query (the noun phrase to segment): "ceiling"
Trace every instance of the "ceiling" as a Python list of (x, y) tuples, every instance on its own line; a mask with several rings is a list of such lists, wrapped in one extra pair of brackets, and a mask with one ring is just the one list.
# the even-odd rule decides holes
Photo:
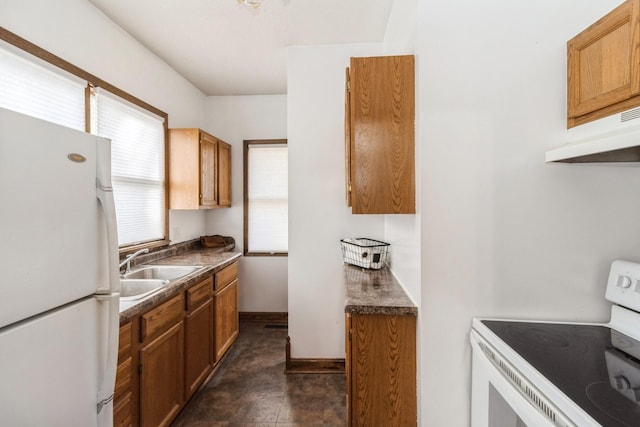
[(107, 16), (207, 95), (238, 95), (283, 94), (287, 92), (286, 70), (288, 46), (345, 43), (382, 42), (394, 0), (264, 0), (261, 7), (255, 10), (234, 0), (88, 0)]

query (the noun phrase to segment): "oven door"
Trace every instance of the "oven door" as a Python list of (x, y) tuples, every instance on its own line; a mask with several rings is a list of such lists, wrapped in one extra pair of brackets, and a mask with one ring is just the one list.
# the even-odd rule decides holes
[[(551, 427), (555, 426), (570, 427), (576, 427), (561, 414), (542, 396), (535, 394), (535, 386), (523, 384), (527, 380), (521, 378), (515, 369), (509, 367), (509, 363), (503, 359), (493, 348), (473, 330), (470, 337), (472, 348), (471, 427)], [(524, 392), (520, 391), (515, 384), (520, 384), (526, 390), (533, 391), (531, 399), (536, 402), (540, 407), (534, 405)], [(506, 368), (507, 374), (496, 366), (496, 362)]]

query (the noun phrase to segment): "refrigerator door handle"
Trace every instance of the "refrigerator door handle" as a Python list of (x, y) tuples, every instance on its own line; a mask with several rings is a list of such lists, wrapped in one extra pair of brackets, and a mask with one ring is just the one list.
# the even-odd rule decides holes
[(96, 186), (97, 197), (102, 208), (106, 231), (107, 273), (108, 289), (98, 288), (95, 296), (96, 300), (102, 307), (103, 316), (107, 318), (106, 322), (102, 322), (103, 328), (99, 333), (100, 340), (103, 346), (101, 358), (103, 362), (101, 375), (98, 379), (97, 404), (98, 427), (109, 427), (113, 425), (113, 404), (117, 367), (119, 332), (119, 314), (120, 288), (118, 239), (115, 204), (113, 192), (111, 185), (110, 152), (110, 143), (100, 140), (97, 145), (98, 153), (97, 157)]
[(118, 266), (119, 262), (117, 228), (115, 205), (112, 187), (103, 187), (99, 180), (97, 183), (97, 197), (102, 207), (106, 224), (108, 263), (108, 276), (109, 290), (98, 289), (98, 293), (105, 293), (109, 294), (119, 292), (120, 288), (120, 280), (118, 272), (119, 270)]
[(103, 399), (98, 402), (97, 407), (97, 413), (100, 414), (100, 413), (104, 407), (113, 402), (114, 396), (113, 392), (108, 398)]
[(119, 328), (119, 293), (115, 293), (108, 295), (96, 295), (95, 297), (98, 302), (103, 304), (107, 304), (107, 314), (108, 318), (107, 325), (107, 343), (105, 349), (104, 359), (105, 363), (101, 378), (99, 378), (99, 385), (97, 399), (97, 412), (99, 415), (99, 420), (105, 420), (105, 422), (97, 425), (108, 426), (112, 418), (112, 411), (106, 411), (103, 415), (101, 412), (105, 406), (111, 406), (114, 395), (117, 367)]

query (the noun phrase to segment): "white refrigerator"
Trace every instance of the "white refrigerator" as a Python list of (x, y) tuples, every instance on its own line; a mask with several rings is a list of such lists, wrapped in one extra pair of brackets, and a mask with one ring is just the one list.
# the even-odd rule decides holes
[(119, 318), (119, 289), (117, 232), (111, 180), (109, 140), (0, 108), (0, 426), (61, 426), (104, 427), (113, 425), (113, 398), (117, 357)]

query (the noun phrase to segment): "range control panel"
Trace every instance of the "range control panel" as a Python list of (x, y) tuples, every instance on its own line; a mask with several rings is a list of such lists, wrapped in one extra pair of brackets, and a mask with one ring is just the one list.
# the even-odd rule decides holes
[(617, 260), (612, 263), (608, 280), (606, 294), (606, 299), (614, 303), (631, 309), (635, 311), (640, 311), (640, 264), (621, 260)]

